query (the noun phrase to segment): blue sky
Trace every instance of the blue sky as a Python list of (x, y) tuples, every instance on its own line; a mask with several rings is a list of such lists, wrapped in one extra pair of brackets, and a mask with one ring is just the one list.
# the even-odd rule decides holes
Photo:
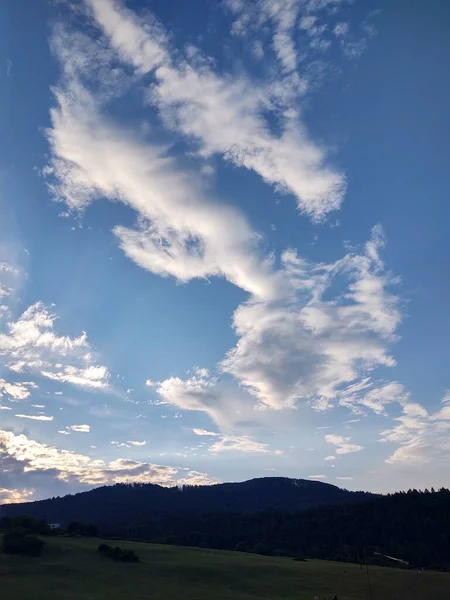
[(273, 475), (316, 479), (353, 489), (377, 491), (450, 485), (446, 458), (450, 449), (449, 306), (450, 243), (448, 237), (449, 80), (447, 75), (449, 7), (445, 1), (380, 3), (360, 0), (232, 0), (214, 1), (62, 0), (7, 2), (1, 6), (0, 176), (0, 500), (16, 501), (72, 492), (119, 481), (148, 481), (166, 485), (236, 480)]

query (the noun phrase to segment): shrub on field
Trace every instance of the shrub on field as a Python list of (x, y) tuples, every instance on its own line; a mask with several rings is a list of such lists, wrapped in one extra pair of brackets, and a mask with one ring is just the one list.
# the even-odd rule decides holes
[(139, 558), (133, 550), (123, 549), (117, 546), (113, 547), (106, 544), (100, 544), (98, 547), (98, 551), (102, 554), (114, 560), (118, 560), (124, 562), (132, 562), (134, 563), (139, 562)]
[(4, 534), (2, 544), (2, 551), (6, 553), (15, 554), (19, 554), (29, 556), (38, 556), (42, 554), (45, 544), (40, 538), (32, 535), (28, 535), (22, 531), (13, 530)]

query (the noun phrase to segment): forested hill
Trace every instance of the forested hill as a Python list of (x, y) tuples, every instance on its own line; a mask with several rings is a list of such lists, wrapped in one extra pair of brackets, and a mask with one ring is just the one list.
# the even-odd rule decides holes
[(307, 480), (272, 477), (256, 479), (240, 483), (227, 483), (208, 486), (190, 486), (167, 488), (152, 484), (120, 484), (102, 487), (86, 492), (34, 502), (18, 504), (4, 505), (1, 510), (1, 515), (16, 516), (25, 514), (65, 525), (74, 520), (91, 522), (100, 527), (115, 527), (149, 523), (169, 517), (225, 512), (246, 513), (266, 510), (289, 511), (300, 511), (327, 505), (337, 505), (355, 502), (372, 496), (363, 492), (351, 492), (326, 483)]
[(264, 511), (253, 513), (225, 513), (167, 519), (147, 527), (135, 528), (131, 534), (148, 540), (178, 545), (188, 545), (222, 549), (232, 549), (277, 555), (298, 556), (355, 562), (363, 562), (365, 554), (371, 563), (399, 565), (385, 557), (380, 557), (377, 553), (406, 560), (413, 566), (450, 570), (450, 490), (422, 491), (417, 490), (370, 498), (363, 502), (321, 507), (300, 512)]
[(450, 491), (445, 489), (420, 492), (416, 490), (383, 496), (348, 491), (320, 482), (279, 478), (263, 478), (240, 483), (178, 488), (166, 488), (149, 484), (118, 485), (100, 488), (80, 494), (30, 503), (2, 506), (2, 516), (28, 515), (66, 526), (72, 521), (93, 523), (106, 535), (180, 545), (188, 545), (222, 549), (232, 549), (262, 553), (354, 561), (362, 561), (365, 554), (372, 560), (381, 560), (377, 553), (404, 559), (413, 565), (450, 570)]

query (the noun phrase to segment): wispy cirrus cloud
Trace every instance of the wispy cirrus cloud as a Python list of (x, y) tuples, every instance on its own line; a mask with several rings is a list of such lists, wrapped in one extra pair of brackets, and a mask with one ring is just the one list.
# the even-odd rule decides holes
[(116, 440), (114, 440), (109, 443), (119, 448), (122, 447), (130, 448), (135, 447), (141, 447), (146, 446), (148, 442), (146, 441), (127, 440), (126, 442), (120, 442)]
[(434, 413), (430, 413), (420, 404), (412, 402), (403, 403), (401, 415), (395, 418), (396, 425), (382, 431), (380, 441), (389, 444), (393, 444), (397, 446), (393, 453), (386, 459), (387, 463), (392, 465), (404, 463), (410, 465), (419, 465), (429, 463), (442, 464), (447, 460), (450, 449), (450, 398), (447, 393), (441, 401), (442, 407)]
[(173, 277), (180, 281), (213, 276), (224, 276), (236, 285), (256, 295), (267, 296), (273, 292), (271, 260), (263, 261), (258, 257), (258, 240), (239, 211), (210, 199), (201, 180), (193, 173), (182, 169), (175, 159), (171, 159), (161, 145), (150, 143), (136, 131), (132, 134), (110, 119), (100, 115), (98, 99), (81, 84), (77, 61), (71, 53), (60, 48), (71, 44), (71, 36), (60, 32), (54, 45), (67, 75), (56, 92), (58, 106), (51, 111), (52, 127), (47, 133), (54, 157), (46, 172), (55, 179), (52, 188), (55, 195), (74, 210), (81, 210), (97, 198), (105, 196), (112, 200), (119, 200), (137, 212), (139, 224), (135, 230), (118, 224), (114, 231), (125, 254), (143, 268), (160, 275)]
[(369, 11), (365, 18), (351, 30), (350, 23), (342, 20), (342, 10), (348, 3), (341, 0), (286, 0), (282, 2), (274, 2), (270, 0), (251, 0), (244, 2), (233, 0), (226, 0), (226, 4), (234, 16), (232, 27), (232, 33), (239, 36), (250, 37), (265, 47), (269, 47), (276, 56), (282, 73), (287, 81), (294, 75), (301, 73), (307, 84), (312, 84), (314, 77), (314, 67), (318, 62), (323, 70), (330, 60), (326, 52), (340, 50), (345, 57), (352, 59), (358, 58), (367, 50), (368, 42), (377, 32), (372, 20), (378, 11)]
[(16, 289), (23, 274), (19, 268), (4, 260), (0, 260), (0, 323), (10, 317), (10, 303), (14, 296)]
[[(397, 382), (390, 382), (377, 385), (368, 377), (359, 381), (356, 385), (350, 386), (342, 393), (339, 402), (340, 405), (349, 408), (354, 412), (362, 415), (367, 408), (379, 415), (385, 414), (387, 409), (391, 404), (396, 402), (403, 405), (410, 404), (409, 398), (410, 394), (403, 385)], [(354, 419), (347, 422), (351, 423), (359, 421)]]
[(283, 450), (272, 450), (268, 444), (259, 442), (247, 436), (224, 436), (209, 447), (209, 453), (216, 454), (223, 452), (238, 452), (262, 454), (273, 454), (278, 455), (283, 454)]
[(13, 62), (11, 59), (7, 58), (6, 61), (6, 75), (7, 77), (11, 77), (13, 72)]
[[(216, 154), (233, 163), (251, 170), (278, 189), (295, 195), (300, 209), (317, 220), (340, 206), (345, 188), (345, 178), (341, 173), (328, 167), (325, 150), (311, 140), (300, 118), (300, 114), (295, 104), (279, 112), (280, 93), (298, 97), (298, 90), (293, 90), (292, 80), (287, 89), (285, 84), (275, 85), (256, 81), (244, 72), (238, 79), (233, 75), (218, 75), (198, 51), (191, 53), (191, 58), (182, 58), (170, 48), (167, 34), (154, 17), (141, 18), (118, 2), (110, 0), (84, 0), (89, 13), (121, 61), (132, 66), (140, 76), (152, 74), (153, 80), (148, 94), (149, 102), (157, 107), (165, 124), (196, 142), (198, 154), (206, 158)], [(282, 125), (282, 134), (274, 136), (264, 115), (271, 110)], [(59, 51), (60, 56), (73, 67), (75, 60), (67, 58), (69, 53)], [(87, 178), (75, 172), (71, 179), (85, 183)], [(54, 168), (55, 174), (64, 170), (62, 164), (59, 169)], [(86, 61), (78, 58), (77, 63), (86, 65)], [(294, 87), (301, 88), (301, 80)]]
[(67, 430), (69, 430), (73, 432), (84, 433), (89, 433), (90, 431), (90, 425), (86, 424), (82, 424), (80, 425), (75, 425), (67, 426)]
[(53, 421), (54, 417), (53, 416), (39, 415), (15, 414), (17, 415), (14, 415), (18, 418), (33, 420), (40, 421)]
[(195, 435), (200, 436), (216, 437), (220, 435), (221, 434), (203, 429), (195, 428), (192, 430)]
[(260, 0), (245, 2), (237, 2), (233, 0), (225, 0), (235, 17), (232, 27), (233, 34), (241, 36), (256, 35), (264, 40), (271, 48), (277, 57), (282, 73), (286, 76), (296, 72), (301, 65), (306, 72), (305, 65), (308, 58), (312, 60), (311, 55), (318, 51), (322, 52), (330, 47), (331, 43), (328, 34), (328, 27), (321, 19), (324, 13), (328, 16), (330, 6), (338, 7), (340, 0), (335, 0), (320, 2), (297, 0), (288, 0), (279, 3), (268, 0)]

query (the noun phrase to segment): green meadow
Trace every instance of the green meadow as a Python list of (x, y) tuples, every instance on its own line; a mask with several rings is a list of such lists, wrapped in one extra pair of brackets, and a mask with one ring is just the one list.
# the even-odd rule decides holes
[[(370, 598), (366, 571), (358, 565), (314, 560), (299, 563), (287, 558), (267, 557), (251, 554), (118, 541), (121, 548), (132, 548), (138, 555), (141, 562), (134, 564), (117, 562), (98, 554), (97, 547), (103, 541), (95, 539), (60, 538), (46, 538), (47, 546), (43, 555), (37, 558), (0, 554), (0, 595), (1, 599), (28, 600), (148, 600), (248, 600), (257, 599), (312, 600), (315, 595), (330, 600), (335, 592), (340, 600), (365, 600)], [(450, 574), (431, 572), (418, 572), (371, 566), (369, 572), (373, 600), (450, 600)]]

